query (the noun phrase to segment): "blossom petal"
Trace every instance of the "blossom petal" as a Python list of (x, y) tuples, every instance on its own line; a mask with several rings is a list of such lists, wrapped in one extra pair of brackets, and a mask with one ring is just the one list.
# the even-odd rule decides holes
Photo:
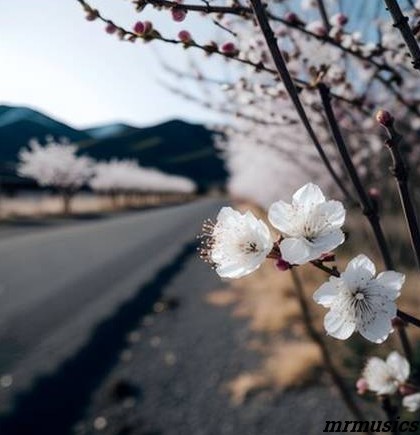
[(272, 204), (269, 209), (268, 214), (268, 218), (271, 224), (282, 233), (285, 235), (292, 236), (296, 233), (296, 221), (295, 217), (296, 211), (292, 205), (280, 200)]
[(315, 206), (324, 202), (325, 202), (325, 198), (320, 188), (316, 185), (312, 183), (308, 183), (300, 188), (293, 196), (293, 204), (295, 204), (307, 211), (311, 209)]
[(314, 251), (320, 253), (314, 258), (318, 258), (321, 254), (326, 253), (335, 249), (345, 241), (345, 236), (343, 232), (339, 229), (331, 231), (332, 232), (328, 233), (320, 236), (315, 239), (312, 243)]
[(400, 295), (400, 291), (405, 281), (405, 275), (394, 271), (386, 271), (379, 274), (375, 280), (376, 284), (380, 284), (383, 289), (385, 290), (386, 294), (390, 299), (394, 300)]
[(416, 393), (416, 394), (409, 395), (404, 397), (402, 403), (405, 408), (410, 412), (415, 412), (420, 409), (420, 393)]
[(303, 264), (318, 257), (311, 258), (312, 251), (310, 246), (306, 239), (302, 238), (288, 238), (281, 241), (280, 246), (281, 255), (284, 260), (291, 264)]
[(236, 263), (232, 263), (228, 264), (224, 263), (216, 267), (216, 271), (220, 277), (225, 278), (232, 278), (230, 279), (240, 278), (249, 274), (253, 272), (258, 269), (261, 263), (257, 264), (252, 267), (251, 268), (248, 264), (246, 268), (241, 264)]
[(339, 293), (338, 279), (332, 276), (329, 281), (326, 282), (317, 289), (313, 295), (314, 301), (323, 306), (327, 308), (331, 307), (332, 304)]
[(364, 317), (358, 320), (357, 326), (358, 330), (363, 337), (372, 342), (378, 344), (384, 342), (393, 330), (391, 319), (396, 316), (396, 311), (397, 311), (395, 303), (384, 297), (374, 297), (378, 300), (372, 302), (373, 309), (377, 308), (377, 311), (366, 313), (365, 316), (369, 315), (368, 319)]
[(410, 365), (406, 358), (405, 358), (395, 351), (393, 351), (388, 355), (386, 362), (391, 369), (395, 377), (399, 382), (404, 383), (408, 378), (410, 374)]
[(374, 277), (376, 271), (374, 263), (365, 255), (361, 254), (351, 260), (348, 264), (345, 270), (341, 275), (343, 279), (347, 284), (350, 289), (354, 289), (358, 287), (366, 287), (367, 283)]
[(325, 220), (326, 224), (325, 228), (328, 232), (329, 230), (338, 228), (342, 227), (345, 221), (346, 213), (343, 204), (339, 201), (331, 200), (326, 202), (319, 204), (316, 210), (316, 214), (321, 218)]
[(221, 223), (226, 222), (233, 225), (237, 222), (235, 221), (242, 216), (241, 213), (234, 209), (230, 207), (222, 207), (219, 212), (216, 219), (218, 223)]
[(355, 330), (356, 326), (354, 319), (350, 317), (343, 315), (342, 311), (336, 310), (330, 310), (326, 315), (324, 319), (324, 326), (328, 334), (333, 337), (341, 340), (345, 340), (351, 336)]
[(396, 384), (390, 375), (389, 368), (385, 361), (377, 357), (370, 357), (364, 369), (362, 374), (363, 378), (367, 381), (369, 390), (375, 392), (379, 395), (388, 394), (392, 394), (396, 392), (397, 388)]

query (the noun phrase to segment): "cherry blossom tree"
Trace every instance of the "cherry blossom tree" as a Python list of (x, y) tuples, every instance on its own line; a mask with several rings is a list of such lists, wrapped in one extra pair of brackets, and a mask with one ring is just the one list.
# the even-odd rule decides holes
[(121, 160), (113, 159), (108, 162), (98, 162), (94, 168), (94, 174), (89, 184), (94, 191), (110, 195), (115, 207), (117, 195), (139, 194), (140, 193), (157, 193), (192, 194), (196, 189), (195, 183), (186, 177), (178, 176), (167, 174), (157, 169), (142, 167), (134, 160)]
[(42, 145), (36, 140), (31, 140), (29, 144), (28, 148), (23, 148), (19, 153), (19, 162), (17, 168), (17, 172), (20, 176), (34, 179), (41, 186), (50, 187), (59, 192), (62, 197), (63, 203), (63, 211), (66, 215), (70, 212), (71, 200), (74, 195), (82, 186), (86, 184), (92, 174), (93, 163), (91, 159), (85, 156), (77, 156), (77, 147), (65, 141), (57, 142), (53, 138), (48, 138), (46, 144)]

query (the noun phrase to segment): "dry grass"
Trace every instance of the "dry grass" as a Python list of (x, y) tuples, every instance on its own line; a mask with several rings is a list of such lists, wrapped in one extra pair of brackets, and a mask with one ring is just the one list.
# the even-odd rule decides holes
[(229, 290), (215, 290), (207, 295), (206, 299), (208, 303), (218, 306), (226, 306), (231, 305), (237, 301), (237, 297), (236, 297), (235, 293)]
[[(249, 327), (254, 333), (248, 346), (262, 355), (261, 365), (252, 372), (243, 373), (229, 383), (227, 387), (235, 404), (240, 404), (249, 396), (261, 390), (280, 391), (284, 389), (304, 385), (313, 380), (313, 375), (322, 365), (322, 359), (318, 347), (313, 343), (308, 341), (291, 277), (289, 272), (279, 272), (271, 262), (267, 261), (254, 273), (241, 279), (229, 282), (229, 289), (210, 294), (208, 301), (216, 305), (232, 305), (232, 315), (249, 319)], [(347, 376), (356, 377), (367, 354), (385, 356), (391, 348), (401, 350), (397, 334), (393, 334), (384, 347), (374, 346), (357, 337), (344, 343), (326, 337), (327, 344), (330, 344), (336, 362)], [(360, 249), (380, 265), (381, 261), (363, 218), (351, 216), (347, 227), (350, 231), (351, 237), (344, 247), (338, 249), (338, 269), (343, 270), (350, 258), (360, 253)], [(312, 294), (319, 285), (325, 281), (326, 275), (309, 265), (297, 269), (305, 286), (305, 293), (311, 309), (314, 323), (321, 334), (325, 334), (322, 323), (326, 310), (312, 301)], [(418, 288), (418, 273), (406, 267), (407, 279), (399, 303), (400, 307), (413, 314), (419, 314), (420, 292)], [(403, 252), (407, 257), (407, 236), (404, 227), (399, 220), (388, 219), (386, 226), (392, 228), (389, 232), (392, 245), (398, 253)], [(407, 332), (415, 342), (420, 339), (420, 329), (409, 327)], [(245, 205), (246, 209), (252, 208), (254, 213), (264, 216), (259, 210)], [(401, 263), (401, 259), (397, 255), (395, 259)]]
[(292, 342), (280, 343), (274, 348), (264, 363), (263, 371), (270, 380), (270, 384), (278, 388), (288, 388), (296, 386), (301, 386), (312, 380), (316, 368), (320, 367), (322, 362), (322, 357), (318, 346), (311, 342)]
[[(185, 196), (171, 195), (146, 195), (126, 197), (128, 196), (122, 196), (112, 199), (108, 196), (89, 193), (80, 193), (75, 195), (71, 203), (71, 212), (77, 214), (103, 212), (101, 211), (110, 211), (132, 207), (156, 206), (165, 203), (180, 202), (185, 200)], [(63, 211), (63, 206), (61, 196), (45, 193), (35, 193), (13, 197), (4, 197), (0, 198), (0, 218), (26, 217), (60, 215)]]

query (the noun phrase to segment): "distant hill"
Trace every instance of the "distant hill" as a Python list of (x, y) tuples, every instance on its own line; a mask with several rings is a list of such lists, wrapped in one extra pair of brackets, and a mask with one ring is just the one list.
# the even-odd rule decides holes
[(224, 185), (227, 175), (222, 162), (213, 145), (213, 132), (201, 125), (197, 125), (178, 120), (169, 121), (152, 127), (142, 128), (116, 123), (83, 130), (75, 129), (34, 110), (23, 107), (0, 106), (0, 180), (3, 185), (16, 186), (24, 182), (15, 175), (15, 167), (19, 150), (35, 137), (41, 141), (48, 135), (58, 138), (65, 137), (78, 144), (81, 154), (88, 155), (98, 160), (108, 160), (113, 157), (137, 159), (144, 166), (155, 167), (169, 173), (181, 175), (191, 178), (203, 189)]

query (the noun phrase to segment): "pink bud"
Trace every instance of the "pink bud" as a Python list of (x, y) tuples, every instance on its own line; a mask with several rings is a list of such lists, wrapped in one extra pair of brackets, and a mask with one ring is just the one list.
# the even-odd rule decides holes
[(401, 328), (403, 328), (407, 325), (406, 324), (402, 319), (398, 317), (395, 317), (391, 319), (392, 327), (397, 329)]
[(141, 35), (144, 34), (145, 28), (145, 26), (143, 22), (139, 21), (137, 22), (136, 22), (133, 28), (134, 33)]
[(324, 262), (331, 262), (335, 261), (335, 254), (330, 252), (331, 253), (325, 253), (321, 255), (320, 260)]
[(190, 33), (189, 32), (185, 30), (181, 30), (178, 34), (178, 38), (185, 44), (191, 43), (192, 42), (192, 38)]
[(368, 190), (368, 192), (369, 196), (373, 198), (378, 199), (380, 196), (380, 192), (378, 188), (374, 187), (373, 187)]
[(376, 121), (383, 126), (387, 127), (391, 126), (394, 120), (393, 116), (387, 111), (385, 110), (379, 110), (376, 115)]
[(331, 24), (334, 26), (341, 27), (348, 23), (348, 17), (345, 15), (341, 13), (338, 13), (331, 17)]
[(413, 386), (405, 384), (404, 384), (399, 387), (399, 391), (402, 396), (405, 396), (417, 393), (418, 391), (418, 389), (417, 389)]
[(93, 10), (89, 10), (85, 17), (87, 21), (93, 21), (97, 19), (99, 15), (98, 11), (91, 9)]
[(187, 14), (187, 12), (186, 10), (181, 8), (176, 7), (171, 10), (173, 20), (177, 22), (183, 22)]
[(237, 50), (235, 44), (232, 42), (225, 42), (221, 47), (221, 51), (226, 54), (235, 54), (235, 53)]
[(296, 13), (292, 12), (286, 12), (284, 19), (288, 22), (295, 25), (300, 25), (304, 23), (300, 20), (300, 19)]
[(109, 34), (114, 34), (116, 32), (117, 28), (113, 23), (108, 23), (105, 29), (105, 31)]
[(153, 26), (152, 22), (148, 21), (144, 21), (144, 34), (147, 34), (151, 32), (153, 28)]
[(306, 30), (307, 30), (320, 37), (323, 37), (327, 35), (327, 30), (323, 24), (323, 23), (319, 21), (315, 21), (306, 25)]
[(276, 266), (278, 270), (283, 271), (289, 270), (291, 267), (290, 263), (289, 263), (281, 258), (278, 258), (276, 262)]
[(368, 390), (368, 385), (367, 381), (363, 378), (359, 378), (356, 383), (357, 394), (361, 395), (365, 394)]

